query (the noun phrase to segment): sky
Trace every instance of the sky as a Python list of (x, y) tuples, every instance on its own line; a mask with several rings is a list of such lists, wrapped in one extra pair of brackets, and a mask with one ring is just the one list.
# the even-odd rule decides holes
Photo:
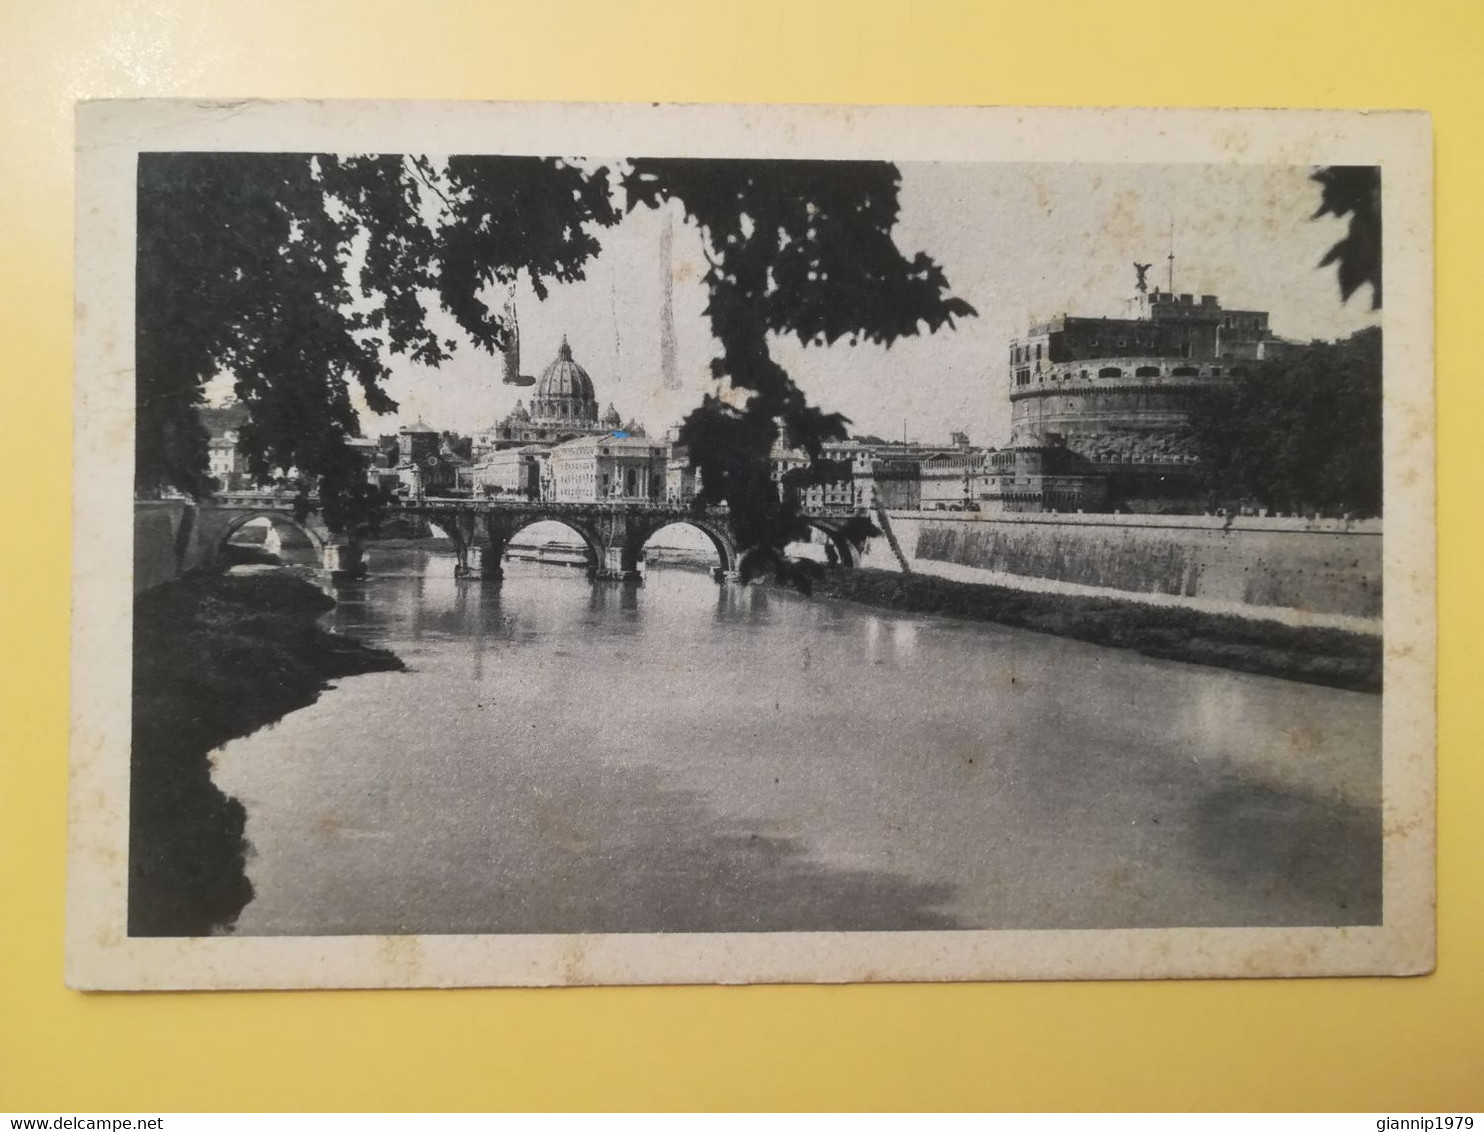
[[(1267, 310), (1275, 333), (1300, 340), (1339, 338), (1377, 321), (1366, 289), (1341, 304), (1333, 269), (1316, 266), (1347, 225), (1332, 217), (1311, 220), (1320, 196), (1306, 166), (904, 163), (896, 241), (906, 254), (925, 251), (944, 268), (952, 292), (972, 304), (979, 316), (891, 346), (801, 347), (795, 340), (774, 341), (774, 353), (814, 403), (850, 417), (853, 432), (945, 444), (951, 431), (965, 430), (975, 444), (1001, 444), (1009, 433), (1007, 346), (1033, 322), (1059, 314), (1120, 316), (1135, 295), (1133, 262), (1151, 263), (1150, 284), (1165, 289), (1172, 231), (1175, 291), (1217, 295), (1227, 308)], [(680, 420), (714, 386), (708, 366), (716, 350), (706, 321), (700, 237), (674, 209), (638, 211), (600, 237), (604, 247), (582, 281), (555, 287), (543, 303), (523, 279), (517, 289), (523, 372), (537, 377), (554, 358), (563, 335), (594, 383), (601, 408), (613, 402), (625, 420), (636, 417), (653, 435)], [(419, 418), (436, 428), (467, 434), (494, 423), (534, 390), (500, 384), (501, 361), (470, 345), (452, 321), (434, 311), (439, 334), (462, 342), (453, 359), (435, 370), (394, 357), (388, 391), (401, 404), (397, 414), (363, 419), (367, 435), (390, 432)], [(673, 224), (673, 301), (681, 389), (664, 389), (660, 375), (662, 285), (659, 243), (663, 224)]]

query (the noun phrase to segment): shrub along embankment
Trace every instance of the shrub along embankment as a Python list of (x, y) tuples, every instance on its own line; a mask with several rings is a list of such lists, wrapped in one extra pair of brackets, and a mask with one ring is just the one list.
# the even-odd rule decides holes
[(1118, 599), (1029, 592), (1006, 587), (866, 569), (828, 571), (814, 586), (817, 594), (888, 609), (940, 614), (1034, 630), (1106, 646), (1132, 649), (1148, 656), (1206, 665), (1365, 692), (1380, 692), (1382, 680), (1382, 647), (1380, 637), (1330, 628), (1299, 627), (1281, 623)]
[(243, 575), (193, 574), (138, 595), (134, 607), (129, 909), (129, 934), (149, 936), (204, 935), (230, 926), (253, 893), (244, 871), (244, 810), (240, 803), (222, 793), (211, 780), (209, 752), (315, 701), (332, 679), (360, 673), (403, 669), (397, 656), (321, 629), (317, 619), (334, 605), (333, 599), (303, 580), (280, 574)]

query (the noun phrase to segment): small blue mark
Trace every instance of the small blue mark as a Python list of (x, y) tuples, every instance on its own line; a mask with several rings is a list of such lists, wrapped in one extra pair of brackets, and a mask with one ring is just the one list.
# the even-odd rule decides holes
[(631, 435), (626, 431), (620, 430), (616, 430), (611, 433), (611, 435), (616, 438), (627, 438)]

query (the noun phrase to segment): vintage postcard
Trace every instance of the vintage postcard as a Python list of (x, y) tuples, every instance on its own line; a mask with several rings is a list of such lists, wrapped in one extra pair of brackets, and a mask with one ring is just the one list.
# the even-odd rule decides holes
[(1373, 112), (120, 101), (78, 108), (73, 713), (67, 979), (79, 989), (126, 989), (1285, 976), (1425, 973), (1433, 968), (1434, 618), (1431, 134), (1425, 114)]

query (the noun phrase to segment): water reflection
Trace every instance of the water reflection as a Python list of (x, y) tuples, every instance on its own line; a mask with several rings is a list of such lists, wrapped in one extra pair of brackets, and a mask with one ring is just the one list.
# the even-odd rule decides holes
[(1198, 802), (1200, 818), (1193, 831), (1196, 850), (1212, 871), (1230, 883), (1295, 889), (1335, 900), (1342, 910), (1352, 905), (1379, 910), (1381, 899), (1382, 837), (1374, 811), (1331, 797), (1316, 796), (1301, 790), (1256, 783), (1232, 782), (1210, 792)]
[(350, 678), (311, 707), (224, 749), (217, 780), (247, 806), (255, 898), (238, 921), (238, 933), (647, 931), (1321, 924), (1377, 922), (1379, 897), (1379, 699), (1163, 661), (998, 627), (871, 611), (760, 587), (715, 584), (704, 573), (654, 569), (643, 586), (590, 583), (580, 571), (512, 562), (502, 587), (452, 579), (450, 561), (415, 551), (371, 552), (372, 577), (340, 587), (334, 627), (395, 649), (412, 671)]
[[(918, 632), (922, 622), (907, 616), (882, 616), (867, 612), (857, 613), (861, 620), (864, 642), (864, 662), (873, 665), (897, 667), (911, 662), (917, 648)], [(841, 628), (846, 622), (834, 620), (825, 628)]]

